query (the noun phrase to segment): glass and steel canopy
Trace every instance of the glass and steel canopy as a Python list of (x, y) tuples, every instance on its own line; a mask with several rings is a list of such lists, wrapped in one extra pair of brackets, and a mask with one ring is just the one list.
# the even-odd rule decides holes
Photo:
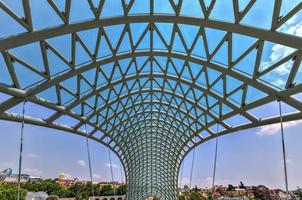
[[(274, 101), (279, 100), (291, 107), (295, 111), (284, 115), (283, 121), (302, 119), (302, 104), (300, 94), (302, 90), (302, 67), (301, 63), (302, 35), (302, 1), (272, 0), (172, 0), (168, 1), (158, 0), (145, 1), (141, 0), (40, 0), (0, 0), (0, 92), (7, 96), (0, 103), (0, 119), (22, 122), (22, 116), (10, 112), (10, 109), (26, 100), (34, 104), (53, 110), (53, 114), (40, 118), (29, 116), (24, 117), (26, 123), (63, 130), (88, 137), (106, 145), (118, 155), (124, 165), (128, 186), (127, 199), (144, 199), (149, 196), (155, 196), (161, 199), (176, 199), (178, 170), (183, 157), (195, 146), (218, 136), (245, 129), (279, 122), (279, 117), (274, 115), (263, 118), (252, 111)], [(77, 121), (73, 126), (58, 122), (66, 116)], [(89, 134), (82, 130), (85, 123), (89, 128)], [(218, 123), (220, 127), (218, 133), (215, 128)]]

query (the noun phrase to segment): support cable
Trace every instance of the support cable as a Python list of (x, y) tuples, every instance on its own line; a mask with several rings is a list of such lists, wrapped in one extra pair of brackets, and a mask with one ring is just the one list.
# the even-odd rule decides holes
[[(113, 185), (114, 182), (113, 169), (111, 155), (110, 149), (108, 147), (109, 161), (111, 173), (112, 183)], [(113, 189), (114, 193), (114, 197), (115, 195), (115, 185), (114, 185)]]
[(184, 166), (184, 162), (181, 166), (181, 170), (180, 179), (180, 189), (182, 186), (183, 172)]
[(123, 176), (122, 165), (120, 161), (120, 168), (121, 178), (122, 184), (124, 184), (124, 180)]
[(286, 155), (285, 142), (284, 135), (283, 120), (282, 111), (281, 100), (278, 100), (279, 104), (280, 123), (281, 127), (282, 146), (283, 159), (284, 171), (285, 184), (286, 190), (286, 198), (287, 200), (289, 195), (288, 188), (288, 181), (287, 170)]
[(195, 147), (193, 150), (192, 160), (191, 167), (191, 171), (189, 183), (190, 195), (190, 199), (191, 197), (191, 187), (193, 172), (194, 167), (195, 155)]
[(21, 132), (20, 139), (20, 148), (19, 155), (18, 172), (18, 183), (17, 196), (17, 200), (20, 200), (21, 190), (20, 192), (21, 188), (21, 178), (22, 162), (23, 145), (24, 126), (25, 122), (25, 108), (26, 100), (23, 101), (22, 118)]
[(214, 190), (215, 184), (216, 173), (217, 159), (218, 143), (218, 135), (217, 135), (219, 131), (219, 124), (217, 123), (216, 139), (215, 150), (214, 164), (213, 168), (213, 172), (212, 185), (212, 190)]
[[(93, 185), (92, 173), (91, 160), (90, 151), (88, 137), (86, 137), (86, 142), (87, 152), (88, 158), (89, 170), (90, 176), (91, 186), (91, 190), (93, 198), (95, 197)], [(88, 133), (87, 126), (85, 123), (85, 129), (87, 135)]]

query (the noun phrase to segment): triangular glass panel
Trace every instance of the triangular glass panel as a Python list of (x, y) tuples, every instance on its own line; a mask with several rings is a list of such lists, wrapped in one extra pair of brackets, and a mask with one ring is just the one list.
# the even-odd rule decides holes
[(100, 43), (100, 44), (97, 57), (100, 58), (107, 56), (112, 54), (112, 52), (107, 42), (107, 41), (104, 36), (101, 36)]
[(233, 33), (232, 34), (232, 58), (233, 62), (235, 60), (242, 55), (243, 51), (244, 52), (255, 43), (256, 39), (251, 37), (239, 34)]
[(210, 54), (215, 50), (217, 46), (221, 41), (226, 34), (226, 32), (224, 31), (208, 28), (205, 28), (205, 32), (207, 40), (207, 42)]
[(126, 33), (123, 38), (118, 50), (118, 53), (131, 51), (131, 46), (129, 38), (129, 34), (127, 33)]
[(197, 26), (183, 24), (179, 24), (178, 26), (185, 41), (188, 48), (191, 48), (193, 42), (199, 30), (199, 27)]
[(267, 94), (259, 90), (254, 87), (250, 86), (247, 87), (246, 102), (244, 103), (249, 104), (263, 98), (267, 96)]
[(173, 43), (172, 50), (178, 52), (186, 52), (186, 50), (182, 42), (178, 33), (176, 33), (174, 39)]
[(72, 77), (62, 82), (61, 84), (69, 90), (74, 93), (77, 93), (77, 77), (75, 76), (73, 77)]
[(249, 76), (252, 76), (254, 72), (256, 59), (257, 54), (257, 50), (255, 49), (252, 51), (243, 58), (240, 62), (236, 64), (233, 68)]
[(22, 65), (17, 62), (16, 61), (13, 65), (16, 73), (16, 75), (19, 81), (20, 85), (22, 89), (29, 87), (45, 79), (45, 78), (34, 72), (26, 67)]
[(36, 68), (37, 70), (41, 71), (45, 71), (43, 61), (40, 47), (39, 43), (35, 42), (36, 43), (31, 43), (26, 45), (15, 48), (10, 50), (12, 53), (12, 54), (16, 56), (22, 60)]
[(268, 84), (276, 87), (280, 89), (285, 89), (286, 81), (288, 80), (289, 74), (293, 65), (293, 61), (292, 59), (282, 64), (271, 71), (267, 73), (260, 77), (260, 79)]
[(204, 44), (203, 38), (200, 35), (192, 51), (192, 54), (203, 58), (206, 58), (206, 54)]
[(51, 87), (39, 93), (38, 96), (52, 103), (57, 104), (58, 101), (57, 100), (56, 88), (54, 86), (52, 87)]
[(301, 62), (296, 75), (294, 80), (294, 84), (301, 84), (302, 82), (302, 62)]
[[(249, 11), (244, 17), (241, 22), (243, 24), (250, 25), (248, 26), (258, 27), (266, 29), (270, 29), (273, 12), (274, 6), (274, 1), (266, 1), (263, 0), (259, 1), (255, 1), (255, 2)], [(262, 19), (263, 20), (258, 20), (260, 15)], [(258, 21), (257, 22), (257, 23), (254, 22)]]
[[(70, 20), (73, 24), (73, 22), (77, 22), (90, 19), (94, 19), (94, 15), (91, 9), (90, 8), (88, 1), (71, 1), (70, 18)], [(82, 14), (79, 14), (80, 13)]]
[(166, 47), (156, 31), (154, 31), (153, 36), (153, 45), (154, 49), (157, 49), (166, 50)]
[(200, 6), (199, 0), (183, 0), (182, 6), (181, 9), (180, 14), (185, 15), (186, 15), (202, 18), (204, 17), (203, 12), (201, 8), (201, 4)]
[(232, 3), (228, 0), (219, 0), (218, 2), (217, 0), (213, 8), (212, 12), (211, 12), (209, 17), (213, 19), (217, 19), (225, 21), (234, 22), (234, 18), (233, 3)]
[(105, 0), (104, 3), (102, 11), (100, 16), (103, 18), (105, 17), (120, 16), (124, 15), (122, 4), (121, 2), (123, 1), (119, 0)]
[(94, 28), (96, 29), (91, 29), (79, 32), (78, 33), (78, 34), (91, 53), (93, 54), (94, 50), (95, 52), (96, 43), (98, 35), (98, 28)]
[(70, 60), (71, 58), (71, 35), (69, 34), (65, 34), (67, 35), (64, 35), (48, 39), (47, 42), (57, 50), (66, 60)]
[(108, 26), (104, 28), (106, 33), (113, 48), (116, 48), (118, 42), (120, 38), (122, 32), (124, 28), (124, 25), (114, 25), (112, 26)]
[(142, 1), (134, 1), (134, 2), (129, 12), (129, 14), (139, 14), (137, 13), (142, 14), (142, 13), (145, 14), (149, 14), (150, 12), (150, 3)]
[(12, 85), (12, 81), (8, 70), (3, 57), (1, 53), (0, 58), (0, 83), (2, 83), (8, 85)]
[(76, 42), (76, 49), (75, 64), (77, 66), (81, 64), (85, 63), (92, 60), (88, 53), (85, 50), (79, 42)]
[(215, 54), (212, 59), (214, 61), (221, 64), (225, 67), (229, 66), (228, 65), (228, 42), (224, 42), (223, 44)]
[(55, 75), (66, 70), (70, 69), (70, 67), (58, 57), (51, 51), (49, 50), (48, 49), (47, 53), (49, 65), (50, 74), (53, 75)]
[[(12, 35), (16, 35), (23, 32), (26, 32), (27, 30), (5, 12), (1, 9), (0, 10), (0, 27), (6, 27), (0, 29), (0, 37), (7, 37)], [(20, 4), (20, 5), (22, 4), (18, 3), (16, 4)], [(13, 2), (15, 1), (10, 1)]]
[(288, 2), (284, 1), (282, 1), (280, 12), (280, 16), (285, 16), (293, 9), (301, 3), (301, 0), (292, 0)]
[(237, 91), (236, 92), (229, 96), (228, 95), (228, 100), (236, 104), (241, 106), (243, 92), (241, 89)]
[(169, 23), (155, 23), (156, 26), (161, 34), (165, 40), (167, 44), (170, 44), (173, 28), (173, 24)]
[[(48, 2), (49, 1), (39, 1), (39, 3), (31, 3), (30, 5), (31, 13), (33, 21), (33, 25), (34, 29), (38, 30), (41, 29), (51, 27), (58, 25), (63, 24), (63, 22), (62, 20)], [(40, 20), (42, 19), (48, 19), (46, 20)]]
[(173, 9), (170, 3), (168, 2), (167, 2), (160, 0), (154, 0), (154, 12), (157, 13), (164, 13), (175, 14)]
[(150, 31), (148, 31), (144, 36), (143, 38), (138, 45), (136, 49), (142, 50), (143, 49), (150, 49)]

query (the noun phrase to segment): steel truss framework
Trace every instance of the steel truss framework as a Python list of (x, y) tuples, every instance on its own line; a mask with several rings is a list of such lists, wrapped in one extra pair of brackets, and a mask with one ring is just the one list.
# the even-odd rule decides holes
[[(125, 170), (128, 187), (127, 198), (140, 200), (152, 195), (167, 200), (177, 199), (178, 171), (182, 160), (192, 148), (214, 137), (245, 129), (279, 122), (279, 116), (264, 118), (256, 116), (252, 110), (279, 100), (296, 110), (283, 116), (284, 121), (302, 119), (302, 102), (294, 96), (302, 92), (301, 70), (301, 55), (302, 39), (298, 36), (283, 33), (278, 29), (301, 11), (302, 3), (297, 4), (286, 15), (280, 16), (282, 0), (275, 0), (272, 10), (271, 26), (267, 29), (240, 24), (257, 4), (257, 0), (250, 0), (243, 8), (237, 0), (231, 0), (234, 20), (229, 22), (211, 19), (211, 14), (216, 8), (219, 1), (212, 0), (207, 4), (202, 0), (193, 2), (200, 8), (200, 16), (190, 16), (182, 13), (185, 1), (166, 1), (164, 6), (171, 7), (170, 12), (165, 14), (155, 13), (156, 0), (147, 1), (148, 9), (147, 14), (134, 11), (135, 5), (144, 1), (120, 1), (121, 16), (103, 16), (107, 8), (117, 9), (114, 1), (81, 1), (89, 7), (88, 12), (92, 17), (80, 22), (72, 21), (74, 2), (70, 0), (62, 1), (47, 0), (33, 3), (47, 3), (48, 9), (41, 12), (51, 11), (53, 16), (62, 21), (53, 27), (37, 28), (34, 21), (39, 21), (31, 9), (33, 1), (23, 0), (18, 3), (19, 12), (0, 0), (1, 15), (7, 15), (19, 28), (8, 37), (0, 39), (0, 49), (3, 59), (1, 73), (7, 73), (7, 79), (1, 80), (0, 91), (8, 97), (0, 103), (1, 119), (21, 122), (22, 117), (9, 111), (25, 100), (53, 111), (52, 115), (41, 118), (25, 116), (26, 123), (58, 129), (88, 137), (105, 145), (115, 152), (122, 162)], [(264, 47), (269, 41), (290, 49), (290, 53), (273, 63), (263, 65)], [(250, 44), (238, 53), (234, 41), (241, 37), (249, 38)], [(274, 76), (275, 70), (286, 66), (288, 70), (286, 76), (281, 76), (282, 83)], [(67, 116), (78, 121), (72, 125), (59, 123), (61, 118)], [(82, 130), (85, 124), (90, 127), (88, 135)], [(218, 133), (215, 128), (218, 122), (220, 128)], [(35, 60), (41, 60), (40, 67)], [(213, 34), (217, 41), (210, 38)], [(243, 61), (248, 58), (248, 62)]]

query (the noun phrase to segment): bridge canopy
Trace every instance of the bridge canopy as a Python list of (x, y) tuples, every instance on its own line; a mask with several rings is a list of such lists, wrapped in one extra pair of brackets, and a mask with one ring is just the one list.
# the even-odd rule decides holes
[(281, 101), (293, 111), (283, 116), (284, 121), (302, 119), (302, 104), (301, 100), (302, 80), (301, 50), (302, 46), (302, 3), (298, 0), (289, 1), (283, 0), (168, 0), (43, 0), (39, 1), (29, 0), (16, 1), (0, 0), (0, 91), (2, 95), (0, 105), (0, 119), (21, 122), (23, 118), (18, 114), (10, 112), (12, 108), (26, 101), (30, 104), (51, 110), (51, 114), (40, 117), (24, 116), (25, 123), (58, 129), (88, 137), (105, 145), (117, 154), (124, 166), (128, 185), (127, 198), (131, 200), (141, 200), (152, 196), (167, 200), (175, 200), (177, 196), (178, 173), (181, 162), (187, 153), (199, 144), (215, 137), (245, 129), (279, 122), (280, 117), (265, 111), (266, 105), (276, 101)]

